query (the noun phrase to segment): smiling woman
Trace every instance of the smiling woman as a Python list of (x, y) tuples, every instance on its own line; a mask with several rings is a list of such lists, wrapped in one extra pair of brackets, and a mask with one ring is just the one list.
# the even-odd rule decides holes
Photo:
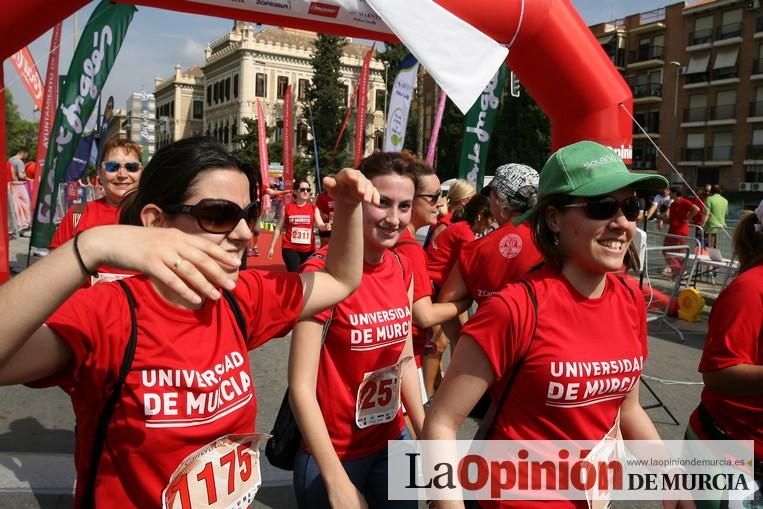
[[(604, 440), (606, 436), (621, 433), (625, 439), (658, 439), (658, 433), (639, 403), (637, 382), (647, 355), (645, 303), (638, 289), (611, 273), (621, 267), (634, 233), (633, 189), (640, 187), (658, 190), (667, 183), (660, 175), (632, 174), (613, 151), (597, 143), (584, 141), (563, 148), (552, 155), (539, 175), (538, 202), (532, 212), (533, 235), (546, 264), (539, 270), (529, 273), (524, 281), (510, 284), (482, 304), (463, 330), (451, 363), (425, 422), (424, 439), (455, 439), (457, 428), (484, 392), (489, 390), (498, 412), (485, 429), (485, 439), (512, 440)], [(565, 362), (610, 363), (626, 366), (616, 377), (595, 373), (579, 376), (553, 368)], [(482, 507), (579, 507), (575, 501), (484, 501)], [(581, 388), (607, 386), (613, 390), (585, 390)]]

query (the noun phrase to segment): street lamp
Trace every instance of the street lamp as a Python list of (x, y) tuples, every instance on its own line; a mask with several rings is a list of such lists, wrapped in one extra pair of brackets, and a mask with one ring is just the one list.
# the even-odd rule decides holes
[(673, 105), (673, 119), (672, 142), (672, 163), (675, 164), (677, 160), (677, 129), (679, 121), (678, 118), (678, 94), (680, 70), (682, 68), (682, 64), (677, 61), (672, 61), (669, 63), (675, 67), (675, 79)]

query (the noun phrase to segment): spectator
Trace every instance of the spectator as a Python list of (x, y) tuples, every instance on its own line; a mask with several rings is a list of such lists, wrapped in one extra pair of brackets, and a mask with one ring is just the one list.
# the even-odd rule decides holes
[[(662, 219), (663, 215), (666, 214), (672, 202), (672, 198), (670, 192), (670, 187), (666, 187), (661, 193), (656, 195), (652, 200), (652, 203), (646, 215), (646, 219), (650, 220), (653, 218), (657, 219), (658, 221)], [(658, 222), (658, 228), (662, 227), (661, 222)]]
[[(669, 222), (668, 235), (665, 237), (664, 246), (673, 246), (686, 245), (689, 232), (689, 225), (699, 211), (699, 207), (683, 196), (683, 191), (681, 186), (671, 186), (670, 191), (672, 202), (668, 211), (667, 218)], [(667, 263), (664, 272), (665, 275), (670, 275), (677, 277), (681, 269), (682, 264), (681, 259), (675, 256), (668, 255), (666, 250), (664, 255)]]
[(726, 226), (726, 218), (728, 210), (728, 200), (722, 196), (723, 189), (721, 185), (717, 184), (711, 188), (710, 196), (707, 199), (707, 213), (705, 230), (707, 234), (709, 247), (717, 247), (717, 239), (718, 235)]
[(22, 148), (13, 156), (8, 160), (12, 168), (12, 181), (22, 181), (26, 180), (25, 163), (29, 156), (29, 151)]

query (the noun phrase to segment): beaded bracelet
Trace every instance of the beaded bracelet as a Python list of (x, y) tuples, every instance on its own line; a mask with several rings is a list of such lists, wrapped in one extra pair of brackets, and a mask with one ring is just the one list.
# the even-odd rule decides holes
[(98, 276), (98, 271), (92, 271), (88, 269), (83, 259), (79, 250), (78, 243), (78, 239), (82, 232), (81, 231), (74, 235), (73, 248), (74, 252), (77, 260), (80, 266), (85, 273), (89, 275), (94, 277)]

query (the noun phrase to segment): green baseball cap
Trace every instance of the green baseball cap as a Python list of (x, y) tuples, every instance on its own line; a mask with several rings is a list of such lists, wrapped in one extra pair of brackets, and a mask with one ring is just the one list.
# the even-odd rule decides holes
[[(604, 195), (626, 187), (638, 189), (661, 190), (668, 186), (668, 180), (660, 174), (630, 172), (622, 160), (612, 149), (592, 141), (580, 141), (557, 150), (548, 160), (540, 173), (538, 192), (539, 199), (556, 194), (584, 197)], [(527, 213), (517, 218), (516, 223), (526, 220), (531, 214)]]

